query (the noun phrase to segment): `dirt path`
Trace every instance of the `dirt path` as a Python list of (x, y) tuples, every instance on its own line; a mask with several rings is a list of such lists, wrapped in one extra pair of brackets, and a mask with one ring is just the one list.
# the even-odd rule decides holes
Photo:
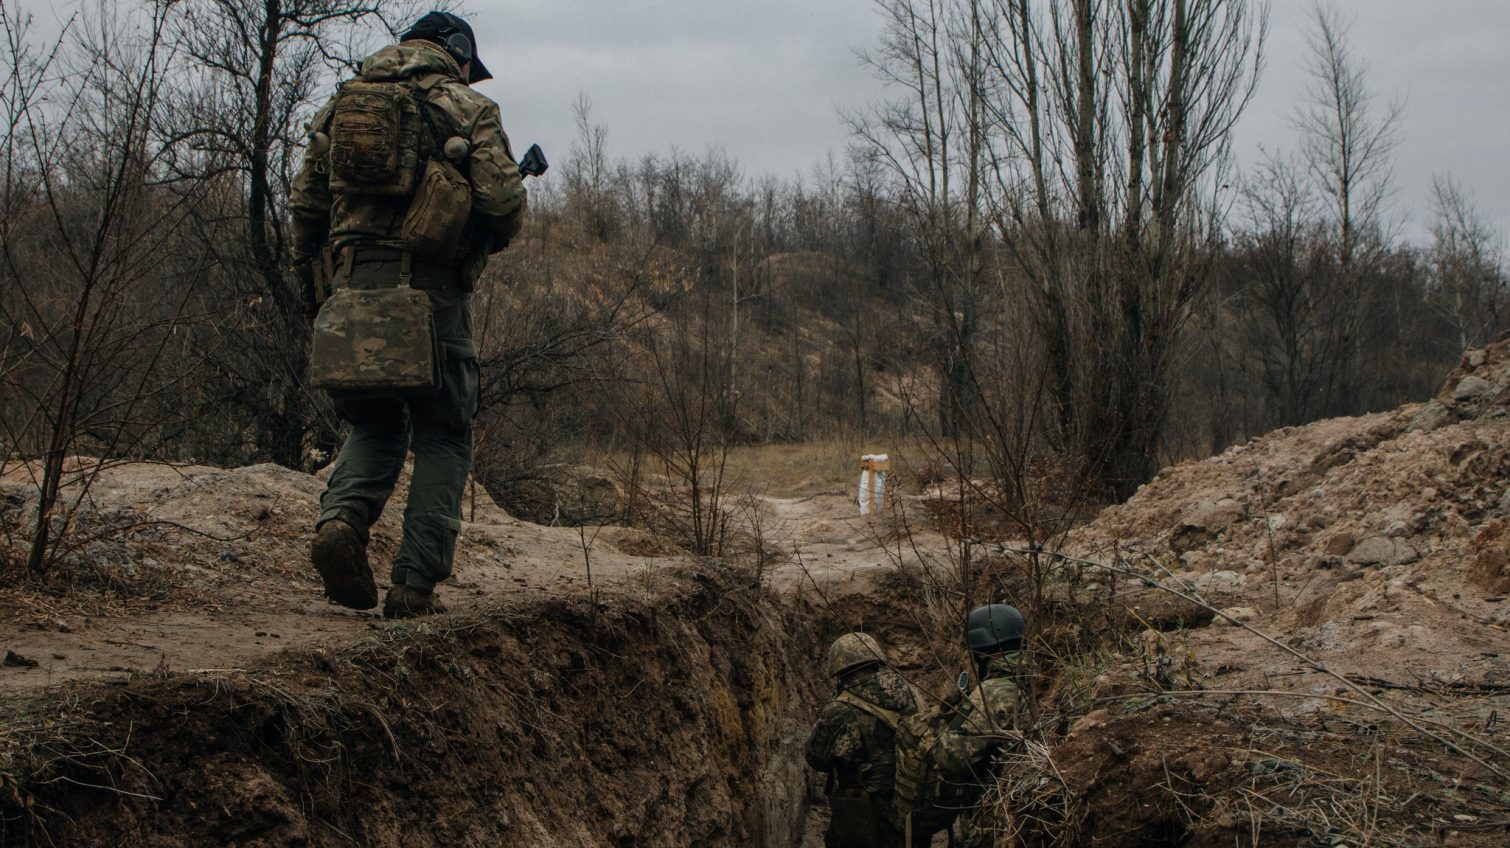
[[(106, 679), (160, 670), (190, 673), (242, 668), (288, 648), (348, 645), (389, 626), (376, 612), (356, 612), (326, 602), (306, 557), (321, 479), (266, 465), (234, 470), (126, 465), (104, 471), (92, 491), (93, 514), (111, 516), (134, 510), (143, 526), (119, 539), (94, 543), (79, 555), (91, 559), (91, 579), (136, 587), (139, 595), (158, 598), (130, 605), (100, 601), (91, 615), (58, 599), (0, 593), (0, 657), (9, 652), (21, 665), (0, 666), (0, 692), (23, 691), (79, 679)], [(515, 520), (500, 510), (479, 504), (466, 521), (459, 541), (455, 576), (439, 589), (450, 610), (464, 612), (524, 593), (565, 595), (587, 592), (589, 566), (594, 589), (626, 581), (654, 582), (658, 570), (689, 558), (665, 553), (674, 547), (641, 531), (618, 528), (550, 528)], [(881, 548), (877, 522), (859, 517), (851, 499), (836, 493), (789, 498), (763, 497), (765, 546), (772, 555), (768, 581), (784, 590), (798, 591), (818, 581), (831, 595), (864, 585), (856, 579), (874, 569), (890, 567), (897, 552)], [(393, 508), (374, 530), (372, 552), (381, 589), (387, 586), (385, 565), (397, 549), (399, 511)], [(1, 481), (17, 492), (24, 491), (24, 474), (14, 470)], [(403, 480), (393, 504), (401, 503)]]

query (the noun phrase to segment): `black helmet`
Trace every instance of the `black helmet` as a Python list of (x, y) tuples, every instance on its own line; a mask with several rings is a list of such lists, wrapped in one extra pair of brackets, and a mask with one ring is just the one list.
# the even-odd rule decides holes
[(493, 78), (491, 74), (476, 54), (477, 43), (471, 28), (464, 20), (455, 14), (439, 11), (432, 11), (419, 19), (401, 36), (401, 40), (427, 40), (441, 46), (461, 65), (472, 64), (467, 83), (471, 84)]
[(1014, 607), (1003, 604), (991, 604), (976, 608), (969, 613), (965, 626), (965, 645), (973, 652), (987, 653), (1019, 650), (1025, 627), (1024, 616)]

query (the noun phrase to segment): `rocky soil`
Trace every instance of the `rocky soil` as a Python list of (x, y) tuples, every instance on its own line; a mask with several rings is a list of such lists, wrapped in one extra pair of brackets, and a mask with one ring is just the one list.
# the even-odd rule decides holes
[(1126, 503), (1114, 506), (1064, 540), (1063, 552), (1084, 561), (1063, 565), (1081, 609), (1117, 608), (1151, 627), (1122, 641), (1122, 653), (1089, 670), (1083, 714), (1054, 748), (1057, 824), (1041, 835), (1125, 844), (1506, 844), (1510, 841), (1510, 757), (1505, 730), (1510, 704), (1510, 341), (1468, 353), (1432, 401), (1365, 417), (1337, 419), (1274, 432), (1209, 459), (1169, 467)]

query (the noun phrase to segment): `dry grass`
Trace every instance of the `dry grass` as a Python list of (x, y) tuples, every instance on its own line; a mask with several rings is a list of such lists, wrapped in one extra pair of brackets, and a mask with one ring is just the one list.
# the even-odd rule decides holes
[(730, 451), (727, 470), (729, 479), (736, 490), (746, 489), (770, 495), (786, 497), (847, 493), (854, 487), (858, 474), (858, 460), (864, 451), (852, 440), (835, 440), (788, 444), (741, 447)]
[[(888, 453), (893, 459), (894, 473), (908, 475), (908, 458), (925, 456), (921, 446), (912, 440), (880, 439), (863, 440), (847, 437), (795, 443), (741, 446), (730, 449), (725, 470), (725, 486), (735, 493), (748, 491), (776, 497), (800, 497), (835, 494), (849, 495), (855, 489), (859, 473), (859, 459), (863, 454)], [(609, 452), (581, 458), (584, 464), (607, 469), (630, 467), (630, 456), (623, 452)], [(646, 472), (664, 473), (647, 458)]]

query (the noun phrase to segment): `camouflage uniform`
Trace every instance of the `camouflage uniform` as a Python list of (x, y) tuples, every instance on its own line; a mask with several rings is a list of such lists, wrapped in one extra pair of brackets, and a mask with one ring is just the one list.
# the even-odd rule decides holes
[[(831, 808), (847, 803), (868, 807), (878, 840), (859, 842), (836, 826), (842, 816), (837, 814), (825, 838), (828, 848), (865, 848), (900, 845), (901, 838), (892, 808), (895, 761), (895, 733), (884, 720), (855, 705), (836, 699), (824, 706), (806, 747), (806, 761), (817, 771), (829, 774), (829, 796)], [(887, 667), (868, 666), (854, 670), (840, 679), (840, 690), (903, 717), (916, 712), (917, 704), (912, 688), (897, 672)]]
[[(936, 752), (936, 760), (944, 776), (952, 782), (967, 783), (977, 787), (972, 794), (978, 800), (982, 789), (993, 777), (991, 768), (994, 752), (1021, 729), (1022, 721), (1021, 693), (1015, 682), (1019, 653), (1013, 652), (992, 657), (980, 682), (960, 705), (958, 718), (940, 738)], [(964, 848), (987, 848), (994, 842), (986, 810), (976, 804), (972, 803), (961, 815), (959, 830)]]
[[(502, 249), (519, 230), (527, 196), (495, 103), (466, 85), (457, 62), (444, 49), (428, 41), (415, 40), (385, 47), (363, 61), (359, 77), (370, 82), (409, 81), (416, 86), (426, 118), (440, 139), (456, 134), (470, 142), (470, 152), (458, 166), (470, 185), (472, 209), (463, 237), (450, 256), (412, 256), (412, 287), (425, 290), (431, 302), (436, 332), (444, 353), (439, 392), (421, 397), (338, 397), (336, 411), (353, 426), (322, 497), (317, 526), (336, 517), (355, 528), (364, 543), (393, 489), (412, 441), (414, 472), (404, 518), (403, 541), (390, 573), (393, 584), (427, 591), (451, 573), (455, 539), (460, 527), (461, 497), (473, 456), (471, 422), (479, 407), (478, 355), (473, 336), (470, 293), (490, 254)], [(402, 256), (398, 234), (411, 198), (331, 193), (327, 156), (311, 148), (290, 192), (291, 252), (294, 264), (320, 262), (321, 251), (329, 251), (336, 272), (335, 283), (360, 288), (395, 286)], [(331, 124), (334, 99), (318, 112), (311, 127), (321, 133)], [(439, 155), (439, 150), (421, 149), (424, 155)]]

